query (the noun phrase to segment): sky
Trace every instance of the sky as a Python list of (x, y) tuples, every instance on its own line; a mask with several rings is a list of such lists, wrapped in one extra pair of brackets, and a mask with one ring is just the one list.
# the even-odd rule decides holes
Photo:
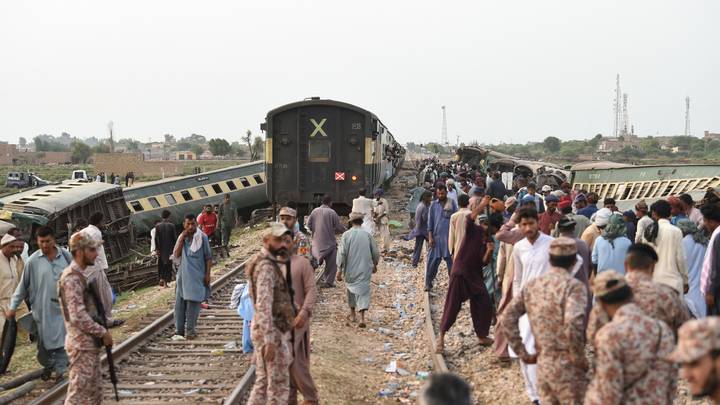
[(257, 134), (268, 110), (315, 95), (356, 104), (377, 114), (399, 141), (424, 143), (441, 140), (442, 105), (446, 106), (450, 142), (523, 143), (555, 136), (564, 140), (590, 138), (597, 133), (612, 134), (615, 75), (620, 73), (622, 90), (629, 94), (629, 115), (638, 135), (671, 135), (685, 132), (685, 96), (691, 97), (691, 134), (701, 137), (704, 130), (720, 132), (720, 58), (717, 27), (720, 5), (718, 0), (492, 1), (365, 0), (356, 2), (332, 0), (302, 1), (250, 0), (55, 1), (1, 1), (0, 6), (0, 141), (17, 142), (18, 138), (66, 132), (78, 137), (107, 137), (107, 123), (113, 120), (116, 137), (158, 141), (168, 132), (179, 138), (195, 133), (235, 141), (248, 129)]

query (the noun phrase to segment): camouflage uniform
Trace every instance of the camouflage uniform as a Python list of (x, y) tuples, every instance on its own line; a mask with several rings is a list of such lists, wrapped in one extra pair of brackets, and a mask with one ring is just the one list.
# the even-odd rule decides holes
[(514, 298), (503, 314), (500, 324), (501, 333), (505, 335), (514, 351), (522, 358), (527, 354), (521, 338), (518, 323), (521, 316), (527, 312), (538, 351), (538, 384), (542, 404), (581, 404), (586, 384), (585, 370), (587, 365), (584, 352), (584, 320), (587, 297), (586, 289), (582, 283), (571, 276), (568, 270), (551, 266), (547, 273), (529, 282), (518, 297)]
[(312, 255), (312, 250), (311, 241), (303, 232), (299, 231), (294, 234), (293, 243), (295, 254), (302, 256), (308, 259), (314, 268), (318, 266), (314, 265), (318, 262), (316, 260)]
[(99, 347), (96, 341), (106, 333), (106, 329), (98, 323), (93, 320), (93, 316), (98, 316), (98, 311), (90, 294), (85, 273), (74, 260), (63, 272), (58, 284), (61, 307), (67, 332), (65, 340), (65, 347), (69, 357), (69, 384), (65, 404), (101, 404), (103, 395), (100, 366)]
[(596, 356), (596, 371), (585, 397), (585, 405), (640, 404), (672, 404), (675, 396), (674, 388), (667, 382), (677, 374), (676, 366), (665, 360), (674, 348), (674, 337), (669, 327), (664, 323), (645, 315), (636, 303), (628, 303), (619, 308), (611, 321), (598, 331), (595, 338)]
[[(662, 321), (667, 324), (676, 336), (679, 327), (689, 319), (689, 314), (681, 297), (670, 287), (652, 281), (652, 275), (639, 271), (629, 271), (625, 278), (633, 293), (633, 300), (644, 313), (652, 318)], [(610, 321), (609, 316), (596, 304), (590, 314), (587, 335), (588, 342), (594, 342), (595, 336), (599, 329)], [(676, 390), (678, 378), (677, 372), (667, 381), (674, 396)]]
[[(287, 267), (264, 248), (253, 257), (248, 265), (248, 273), (255, 312), (253, 318), (251, 328), (251, 335), (255, 350), (256, 379), (248, 403), (252, 405), (271, 404), (284, 405), (288, 403), (290, 382), (289, 368), (293, 358), (293, 351), (291, 343), (291, 331), (294, 318), (294, 311), (292, 303), (291, 286), (287, 282)], [(275, 356), (273, 361), (267, 362), (262, 358), (265, 344), (272, 344), (275, 348)]]

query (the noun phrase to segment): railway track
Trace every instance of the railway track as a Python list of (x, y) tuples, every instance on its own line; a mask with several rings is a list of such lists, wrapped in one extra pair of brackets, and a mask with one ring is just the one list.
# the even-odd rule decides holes
[[(212, 284), (212, 295), (210, 308), (202, 310), (197, 328), (198, 335), (196, 339), (184, 341), (174, 341), (170, 339), (174, 332), (174, 315), (171, 309), (126, 340), (113, 348), (113, 352), (119, 383), (120, 402), (146, 405), (175, 403), (190, 404), (196, 403), (239, 404), (245, 398), (254, 380), (254, 368), (251, 364), (251, 356), (242, 353), (242, 323), (235, 310), (227, 309), (234, 286), (243, 279), (244, 262), (218, 277)], [(68, 384), (64, 380), (32, 399), (34, 392), (16, 401), (33, 404), (57, 404), (64, 398)], [(115, 402), (113, 390), (108, 377), (106, 359), (103, 355), (102, 360), (104, 401), (108, 403)]]
[(432, 314), (431, 298), (429, 292), (425, 291), (423, 294), (423, 304), (425, 315), (425, 326), (427, 341), (435, 370), (438, 372), (449, 372), (444, 354), (438, 354), (435, 349), (437, 341)]

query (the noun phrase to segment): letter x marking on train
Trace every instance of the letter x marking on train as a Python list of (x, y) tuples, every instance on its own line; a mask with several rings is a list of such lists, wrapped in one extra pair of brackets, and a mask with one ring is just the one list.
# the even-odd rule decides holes
[(323, 118), (318, 124), (317, 121), (313, 118), (311, 118), (310, 121), (314, 126), (315, 128), (311, 134), (310, 137), (314, 137), (319, 132), (322, 136), (327, 137), (327, 135), (323, 129), (322, 128), (326, 121), (326, 118)]

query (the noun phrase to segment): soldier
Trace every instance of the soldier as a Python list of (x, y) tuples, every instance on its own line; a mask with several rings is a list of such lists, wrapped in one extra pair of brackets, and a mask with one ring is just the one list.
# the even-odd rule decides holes
[(111, 333), (94, 319), (104, 316), (96, 305), (100, 300), (97, 291), (89, 290), (97, 287), (96, 283), (89, 284), (88, 270), (93, 266), (98, 255), (98, 248), (103, 243), (91, 237), (86, 232), (77, 232), (70, 238), (69, 247), (73, 257), (71, 264), (63, 271), (58, 284), (58, 289), (65, 326), (67, 331), (65, 347), (70, 359), (69, 374), (69, 384), (65, 404), (100, 404), (102, 400), (102, 388), (99, 351), (99, 338), (104, 346), (113, 346)]
[(720, 404), (720, 317), (712, 316), (704, 319), (689, 321), (680, 328), (678, 346), (669, 357), (669, 360), (682, 364), (682, 376), (688, 381), (692, 395), (696, 398), (709, 397), (713, 403)]
[(300, 230), (295, 231), (297, 222), (297, 212), (295, 209), (288, 207), (282, 207), (279, 212), (279, 219), (293, 234), (293, 253), (307, 258), (310, 262), (313, 268), (317, 268), (317, 261), (312, 254), (312, 247), (310, 239)]
[(253, 405), (276, 404), (288, 404), (290, 382), (289, 369), (293, 359), (291, 343), (291, 331), (295, 316), (293, 302), (291, 277), (287, 274), (292, 246), (292, 233), (283, 223), (275, 222), (265, 231), (262, 250), (252, 257), (246, 267), (255, 311), (251, 327), (251, 334), (255, 349), (256, 378), (248, 404)]
[(607, 313), (611, 321), (600, 329), (595, 337), (596, 357), (596, 371), (585, 397), (585, 405), (632, 404), (672, 404), (675, 394), (674, 389), (668, 382), (676, 372), (675, 366), (666, 360), (674, 346), (674, 337), (671, 330), (665, 323), (652, 318), (644, 314), (637, 304), (632, 302), (633, 292), (623, 276), (612, 269), (598, 274), (593, 284), (597, 304)]
[[(585, 286), (570, 274), (574, 268), (579, 267), (576, 243), (573, 239), (562, 237), (552, 241), (549, 249), (550, 259), (550, 268), (546, 274), (530, 281), (504, 312), (500, 325), (501, 333), (505, 334), (512, 348), (525, 363), (531, 364), (538, 363), (538, 385), (542, 404), (581, 404), (586, 384), (585, 373), (587, 369), (587, 363), (584, 352), (584, 322), (587, 294)], [(527, 312), (535, 338), (538, 354), (529, 354), (523, 344), (519, 328), (519, 318)]]
[(229, 244), (229, 241), (233, 227), (236, 226), (238, 221), (236, 208), (231, 201), (230, 194), (225, 194), (223, 204), (219, 208), (218, 215), (220, 220), (221, 230), (221, 243), (223, 247), (227, 248)]

